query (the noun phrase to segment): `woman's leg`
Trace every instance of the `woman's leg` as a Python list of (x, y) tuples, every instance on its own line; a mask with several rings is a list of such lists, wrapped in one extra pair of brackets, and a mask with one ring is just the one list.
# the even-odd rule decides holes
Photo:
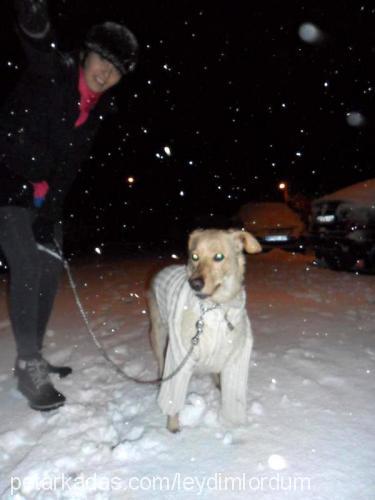
[[(41, 354), (43, 347), (43, 341), (54, 302), (57, 293), (60, 275), (63, 269), (63, 261), (57, 257), (62, 246), (62, 229), (60, 225), (55, 228), (55, 238), (58, 243), (59, 249), (53, 245), (44, 247), (39, 249), (41, 260), (41, 272), (39, 292), (40, 298), (38, 310), (37, 335), (38, 348)], [(47, 362), (49, 373), (56, 373), (61, 377), (65, 377), (73, 372), (70, 366), (55, 366)], [(52, 256), (48, 251), (50, 249), (56, 254)]]
[[(37, 335), (38, 347), (40, 351), (42, 350), (45, 333), (57, 292), (59, 281), (63, 267), (62, 261), (45, 251), (39, 250), (41, 262), (41, 271), (39, 291), (40, 298), (38, 310), (37, 331)], [(62, 246), (62, 234), (60, 228), (56, 232), (56, 239), (58, 242), (61, 249)], [(52, 251), (56, 252), (55, 247)]]
[(0, 244), (3, 250), (10, 269), (10, 315), (18, 353), (15, 369), (15, 373), (18, 378), (18, 388), (27, 398), (31, 407), (37, 410), (49, 410), (57, 408), (65, 403), (65, 397), (54, 388), (49, 377), (48, 363), (39, 354), (38, 333), (39, 306), (41, 302), (40, 289), (43, 259), (35, 241), (32, 229), (33, 216), (31, 211), (20, 207), (1, 207), (0, 212)]
[(38, 315), (39, 291), (41, 272), (41, 257), (36, 245), (32, 231), (32, 214), (29, 210), (19, 207), (1, 207), (0, 212), (0, 243), (10, 270), (10, 282), (9, 295), (10, 317), (19, 357), (32, 357), (38, 354)]

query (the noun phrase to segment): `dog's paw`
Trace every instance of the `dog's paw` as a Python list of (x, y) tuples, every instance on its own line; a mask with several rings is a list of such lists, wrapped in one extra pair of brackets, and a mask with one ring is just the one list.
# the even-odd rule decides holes
[(169, 431), (170, 432), (174, 434), (176, 434), (182, 431), (181, 430), (180, 428), (174, 428), (172, 429), (168, 429)]
[(171, 433), (175, 433), (180, 432), (180, 428), (178, 414), (173, 416), (168, 416), (167, 424), (167, 428)]

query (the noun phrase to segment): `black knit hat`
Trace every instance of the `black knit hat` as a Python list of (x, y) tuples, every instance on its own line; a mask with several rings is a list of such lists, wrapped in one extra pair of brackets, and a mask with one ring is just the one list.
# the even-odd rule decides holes
[(136, 38), (133, 33), (124, 26), (113, 22), (105, 22), (104, 24), (96, 25), (91, 28), (87, 34), (84, 44), (88, 50), (96, 52), (109, 61), (124, 75), (134, 70), (137, 62), (138, 54), (138, 43)]

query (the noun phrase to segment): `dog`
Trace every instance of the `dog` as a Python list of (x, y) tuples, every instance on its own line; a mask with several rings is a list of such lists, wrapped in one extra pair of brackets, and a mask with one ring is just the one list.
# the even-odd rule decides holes
[(188, 244), (189, 256), (187, 265), (172, 265), (161, 270), (152, 280), (148, 298), (151, 323), (150, 335), (152, 347), (158, 363), (159, 376), (168, 379), (162, 380), (158, 397), (158, 403), (163, 413), (167, 415), (167, 430), (177, 433), (180, 429), (178, 412), (183, 408), (191, 376), (195, 373), (210, 373), (214, 375), (217, 386), (221, 388), (222, 410), (224, 418), (234, 423), (246, 423), (246, 393), (249, 364), (253, 341), (250, 322), (246, 310), (246, 295), (244, 287), (245, 261), (243, 251), (252, 254), (260, 252), (262, 248), (258, 242), (250, 233), (238, 230), (197, 229), (190, 234)]

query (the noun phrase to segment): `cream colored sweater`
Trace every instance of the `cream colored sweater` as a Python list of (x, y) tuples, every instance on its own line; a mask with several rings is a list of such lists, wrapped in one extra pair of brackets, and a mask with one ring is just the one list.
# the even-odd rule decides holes
[[(204, 327), (198, 345), (195, 346), (192, 354), (181, 370), (171, 379), (162, 383), (157, 402), (164, 413), (172, 416), (179, 412), (184, 406), (190, 379), (193, 373), (221, 373), (222, 408), (223, 416), (233, 422), (246, 423), (246, 392), (250, 357), (253, 341), (250, 322), (246, 310), (246, 296), (244, 288), (234, 300), (206, 313), (203, 317)], [(196, 321), (201, 317), (200, 301), (189, 286), (187, 279), (186, 266), (168, 266), (158, 273), (153, 281), (152, 286), (162, 319), (169, 332), (169, 338), (163, 377), (167, 377), (183, 360), (191, 345), (191, 339), (196, 333)], [(202, 301), (205, 308), (213, 306), (207, 299)], [(229, 328), (228, 322), (235, 328)]]

